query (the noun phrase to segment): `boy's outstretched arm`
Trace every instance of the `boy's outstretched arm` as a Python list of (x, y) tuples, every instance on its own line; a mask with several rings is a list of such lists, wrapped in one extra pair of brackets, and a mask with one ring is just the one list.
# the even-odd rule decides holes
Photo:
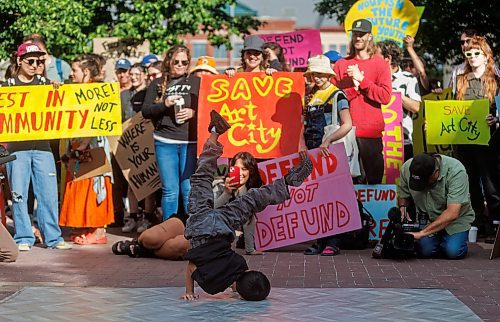
[(182, 299), (187, 300), (191, 300), (198, 299), (199, 295), (194, 293), (194, 281), (191, 276), (194, 271), (196, 270), (196, 266), (190, 261), (189, 261), (186, 268), (186, 291), (184, 295), (183, 294)]

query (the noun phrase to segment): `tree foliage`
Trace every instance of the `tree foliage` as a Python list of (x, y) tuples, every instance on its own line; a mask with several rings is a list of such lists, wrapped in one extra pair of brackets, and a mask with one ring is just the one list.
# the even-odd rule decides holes
[(262, 23), (253, 17), (232, 17), (224, 10), (227, 4), (234, 4), (235, 0), (126, 0), (0, 0), (0, 12), (3, 22), (0, 26), (0, 58), (7, 58), (27, 34), (38, 33), (45, 37), (48, 50), (55, 55), (65, 58), (72, 58), (79, 54), (91, 51), (92, 38), (97, 37), (113, 36), (149, 40), (152, 52), (162, 52), (174, 43), (182, 43), (181, 35), (189, 34), (206, 33), (210, 42), (214, 45), (226, 44), (229, 49), (231, 35), (249, 34), (249, 30), (258, 28)]
[[(416, 40), (415, 47), (420, 49), (420, 53), (427, 53), (426, 58), (433, 63), (441, 63), (462, 61), (463, 57), (460, 48), (459, 38), (464, 29), (476, 29), (481, 34), (485, 35), (495, 54), (500, 57), (500, 20), (499, 1), (440, 0), (415, 0), (411, 2), (416, 6), (425, 6)], [(316, 5), (316, 9), (319, 13), (330, 17), (334, 17), (339, 21), (343, 21), (349, 9), (357, 1), (353, 0), (342, 1), (330, 0), (320, 0)]]

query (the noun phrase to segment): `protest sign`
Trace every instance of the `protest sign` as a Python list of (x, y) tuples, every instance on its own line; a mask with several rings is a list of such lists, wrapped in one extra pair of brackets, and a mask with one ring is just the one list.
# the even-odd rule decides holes
[[(207, 128), (210, 121), (210, 110), (216, 110), (233, 126), (219, 140), (225, 147), (223, 157), (231, 157), (239, 151), (247, 151), (257, 158), (274, 158), (297, 152), (301, 126), (302, 105), (304, 93), (304, 79), (301, 73), (288, 73), (278, 72), (269, 77), (262, 73), (238, 73), (233, 77), (229, 78), (224, 75), (204, 75), (201, 82), (200, 88), (198, 112), (198, 142), (205, 142), (209, 135)], [(198, 154), (202, 152), (203, 144), (198, 144)]]
[(446, 88), (440, 94), (432, 93), (428, 94), (422, 97), (422, 99), (419, 112), (413, 113), (412, 120), (413, 118), (413, 151), (414, 155), (422, 153), (437, 153), (450, 156), (452, 155), (452, 148), (451, 144), (437, 145), (432, 145), (427, 143), (424, 133), (425, 133), (425, 100), (447, 100), (452, 99), (452, 92), (451, 88)]
[(91, 156), (88, 162), (80, 162), (74, 159), (70, 159), (68, 163), (68, 171), (71, 175), (73, 181), (79, 181), (102, 175), (106, 173), (112, 172), (112, 168), (110, 163), (103, 148), (99, 147), (100, 148), (89, 149), (88, 152)]
[(481, 100), (466, 101), (458, 100), (432, 101), (425, 101), (427, 129), (426, 136), (427, 142), (434, 144), (466, 144), (487, 145), (490, 138), (490, 134), (489, 127), (486, 120), (486, 115), (489, 114), (489, 102), (486, 98)]
[(153, 135), (154, 128), (151, 121), (143, 118), (142, 113), (137, 113), (135, 116), (123, 123), (123, 135), (109, 138), (111, 152), (115, 155), (116, 160), (129, 184), (137, 200), (141, 200), (153, 193), (161, 187), (158, 165), (156, 161), (155, 150)]
[(373, 41), (376, 43), (387, 39), (395, 41), (402, 48), (405, 35), (410, 35), (414, 37), (417, 33), (420, 19), (419, 12), (413, 4), (408, 0), (381, 0), (377, 1), (369, 0), (359, 0), (350, 9), (347, 14), (344, 23), (345, 30), (348, 34), (354, 21), (363, 18), (369, 20), (372, 24), (372, 33), (374, 37)]
[(22, 86), (0, 87), (0, 136), (3, 142), (65, 138), (102, 136), (117, 135), (121, 134), (121, 111), (119, 83), (94, 83), (92, 84), (81, 84), (63, 85), (56, 89), (52, 86)]
[[(272, 249), (362, 228), (358, 205), (356, 200), (345, 149), (342, 143), (329, 146), (330, 156), (326, 158), (321, 156), (318, 149), (308, 151), (314, 166), (312, 174), (300, 187), (289, 187), (290, 199), (279, 205), (269, 206), (263, 211), (257, 214), (255, 241), (256, 248), (260, 250)], [(293, 165), (300, 163), (298, 153), (280, 158), (259, 163), (259, 171), (264, 182), (268, 183), (284, 176)]]
[(389, 104), (385, 105), (382, 105), (382, 112), (384, 117), (385, 127), (383, 134), (384, 175), (382, 183), (392, 184), (396, 183), (400, 176), (400, 169), (404, 161), (404, 142), (402, 122), (403, 113), (402, 112), (402, 103), (401, 94), (397, 92), (393, 92)]
[(359, 201), (363, 203), (363, 207), (372, 215), (375, 221), (370, 228), (370, 239), (375, 240), (380, 240), (382, 237), (389, 222), (388, 217), (388, 213), (389, 209), (397, 206), (397, 198), (396, 185), (355, 185), (356, 196)]
[(312, 29), (310, 30), (303, 30), (286, 33), (274, 34), (259, 34), (258, 36), (266, 42), (276, 42), (283, 48), (283, 52), (288, 64), (292, 67), (307, 67), (308, 59), (312, 56), (322, 54), (323, 52), (320, 34), (320, 29)]

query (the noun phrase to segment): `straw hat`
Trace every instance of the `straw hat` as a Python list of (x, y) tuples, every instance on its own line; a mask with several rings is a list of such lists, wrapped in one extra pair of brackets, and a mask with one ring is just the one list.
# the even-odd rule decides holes
[(210, 72), (216, 75), (220, 73), (216, 70), (216, 63), (214, 58), (209, 56), (202, 56), (200, 57), (199, 57), (195, 66), (191, 71), (191, 73), (193, 73), (200, 70), (205, 70)]
[(308, 68), (306, 72), (303, 74), (306, 76), (311, 74), (312, 73), (319, 73), (324, 74), (335, 75), (335, 74), (331, 67), (330, 63), (330, 59), (323, 55), (318, 55), (312, 57), (308, 59)]

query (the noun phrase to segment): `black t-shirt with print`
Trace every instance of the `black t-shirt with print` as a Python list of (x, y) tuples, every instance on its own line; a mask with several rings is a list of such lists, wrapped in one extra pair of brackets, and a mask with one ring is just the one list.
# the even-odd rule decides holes
[(142, 109), (143, 117), (154, 120), (155, 126), (155, 134), (165, 138), (182, 141), (197, 141), (197, 115), (182, 124), (175, 123), (175, 111), (173, 107), (167, 108), (164, 103), (166, 98), (170, 96), (178, 95), (183, 97), (185, 101), (185, 107), (197, 111), (198, 107), (198, 100), (200, 81), (199, 77), (193, 75), (189, 75), (178, 78), (171, 79), (166, 87), (165, 94), (160, 103), (154, 103), (161, 94), (161, 86), (163, 78), (156, 79), (147, 87), (146, 95)]
[[(34, 140), (32, 141), (8, 142), (8, 148), (9, 152), (24, 151), (35, 150), (52, 152), (51, 151), (49, 140)], [(50, 83), (46, 78), (36, 75), (31, 82), (26, 83), (21, 81), (17, 76), (13, 78), (8, 79), (2, 86), (19, 86), (42, 85), (46, 85)]]

